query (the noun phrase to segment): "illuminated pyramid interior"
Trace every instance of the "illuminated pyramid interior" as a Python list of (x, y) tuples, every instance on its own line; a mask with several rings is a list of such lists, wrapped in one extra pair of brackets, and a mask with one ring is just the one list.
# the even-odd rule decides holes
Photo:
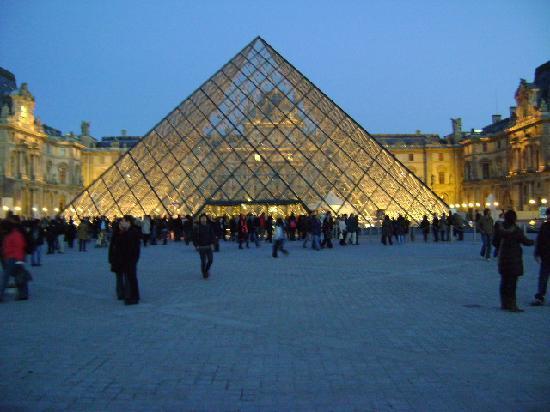
[(356, 213), (364, 224), (371, 223), (384, 212), (394, 217), (400, 214), (418, 222), (424, 214), (442, 213), (448, 210), (444, 202), (376, 141), (357, 123), (265, 41), (258, 36), (146, 134), (142, 140), (73, 200), (63, 212), (78, 219), (85, 216), (160, 215), (195, 214), (201, 211), (229, 214), (243, 208), (265, 207), (271, 211), (283, 206), (295, 205), (304, 210), (319, 209), (340, 213)]

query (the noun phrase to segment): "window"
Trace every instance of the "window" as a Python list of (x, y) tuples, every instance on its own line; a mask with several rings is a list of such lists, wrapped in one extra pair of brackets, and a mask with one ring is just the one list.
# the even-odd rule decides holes
[(443, 161), (444, 159), (444, 154), (442, 153), (438, 153), (438, 159), (439, 161)]
[(410, 153), (409, 155), (408, 153), (408, 160), (410, 161), (414, 161), (414, 154)]
[(445, 172), (438, 172), (438, 180), (439, 184), (445, 184)]
[(25, 119), (25, 121), (28, 117), (28, 108), (26, 106), (22, 105), (20, 109), (20, 111), (21, 119)]
[(488, 162), (485, 162), (481, 164), (482, 168), (482, 178), (484, 179), (488, 179), (490, 176), (490, 166)]
[(66, 182), (66, 167), (62, 166), (60, 166), (58, 172), (59, 170), (59, 183), (61, 184), (65, 184)]

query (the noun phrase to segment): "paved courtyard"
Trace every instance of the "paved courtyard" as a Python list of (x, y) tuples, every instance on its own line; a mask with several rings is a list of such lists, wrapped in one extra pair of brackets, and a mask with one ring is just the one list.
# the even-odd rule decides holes
[(180, 243), (142, 249), (139, 272), (142, 303), (126, 307), (114, 298), (114, 276), (109, 272), (105, 248), (44, 257), (44, 265), (34, 270), (30, 302), (13, 302), (11, 295), (0, 306), (1, 331), (0, 410), (85, 410), (252, 411), (256, 410), (463, 411), (550, 411), (550, 306), (535, 309), (528, 306), (536, 287), (536, 267), (530, 247), (525, 250), (526, 275), (519, 282), (518, 301), (527, 311), (521, 315), (499, 311), (496, 261), (484, 262), (478, 256), (479, 243), (425, 244), (419, 242), (386, 248), (373, 239), (364, 239), (361, 245), (317, 252), (303, 249), (298, 242), (289, 242), (290, 256), (273, 259), (268, 246), (239, 251), (233, 243), (222, 243), (222, 251), (216, 254), (211, 279), (201, 279), (197, 253)]

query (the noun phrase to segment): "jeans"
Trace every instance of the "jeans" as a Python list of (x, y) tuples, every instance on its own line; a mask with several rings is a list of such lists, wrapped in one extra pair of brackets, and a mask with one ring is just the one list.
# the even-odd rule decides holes
[(79, 239), (79, 251), (86, 251), (86, 246), (87, 240), (85, 239)]
[(312, 237), (311, 233), (307, 232), (306, 231), (303, 243), (303, 248), (307, 248), (307, 245), (309, 241), (310, 241)]
[(211, 246), (200, 246), (199, 245), (198, 250), (200, 256), (201, 264), (201, 271), (203, 275), (204, 278), (208, 277), (208, 272), (213, 262), (213, 255)]
[(486, 259), (489, 259), (491, 255), (491, 235), (489, 234), (481, 234), (482, 246), (481, 250), (480, 251), (480, 255)]
[(59, 253), (64, 253), (64, 235), (58, 235), (57, 238), (57, 248)]
[(249, 238), (250, 242), (254, 242), (257, 247), (261, 244), (259, 244), (259, 239), (257, 234), (255, 230), (251, 230), (249, 233)]
[(285, 254), (285, 255), (288, 254), (288, 251), (284, 249), (284, 239), (276, 239), (274, 243), (273, 242), (272, 255), (274, 258), (278, 257), (278, 252), (279, 250)]
[[(8, 284), (10, 276), (15, 276), (16, 271), (18, 267), (15, 259), (5, 259), (4, 262), (4, 269), (3, 274), (2, 281), (0, 285), (0, 302), (3, 298), (4, 292)], [(17, 299), (28, 299), (28, 285), (26, 280), (22, 283), (16, 283), (18, 291)]]
[(32, 253), (31, 258), (31, 264), (34, 265), (40, 265), (41, 263), (41, 253), (42, 245), (36, 245)]
[(538, 290), (535, 296), (536, 299), (544, 301), (547, 290), (548, 281), (550, 274), (550, 260), (542, 260), (539, 273), (538, 286)]
[(320, 235), (313, 234), (312, 237), (312, 248), (316, 250), (320, 250), (321, 246), (320, 245)]

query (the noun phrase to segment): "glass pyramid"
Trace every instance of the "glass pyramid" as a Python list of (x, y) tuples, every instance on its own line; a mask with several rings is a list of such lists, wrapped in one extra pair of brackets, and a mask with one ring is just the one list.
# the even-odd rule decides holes
[(372, 222), (383, 213), (393, 216), (400, 214), (419, 222), (423, 214), (442, 213), (448, 210), (446, 204), (390, 153), (382, 147), (355, 121), (266, 42), (258, 36), (146, 134), (141, 141), (71, 201), (64, 213), (80, 219), (85, 216), (158, 215), (195, 214), (211, 204), (234, 204), (249, 202), (271, 204), (300, 203), (307, 209), (321, 209), (339, 213), (357, 213), (364, 224)]

